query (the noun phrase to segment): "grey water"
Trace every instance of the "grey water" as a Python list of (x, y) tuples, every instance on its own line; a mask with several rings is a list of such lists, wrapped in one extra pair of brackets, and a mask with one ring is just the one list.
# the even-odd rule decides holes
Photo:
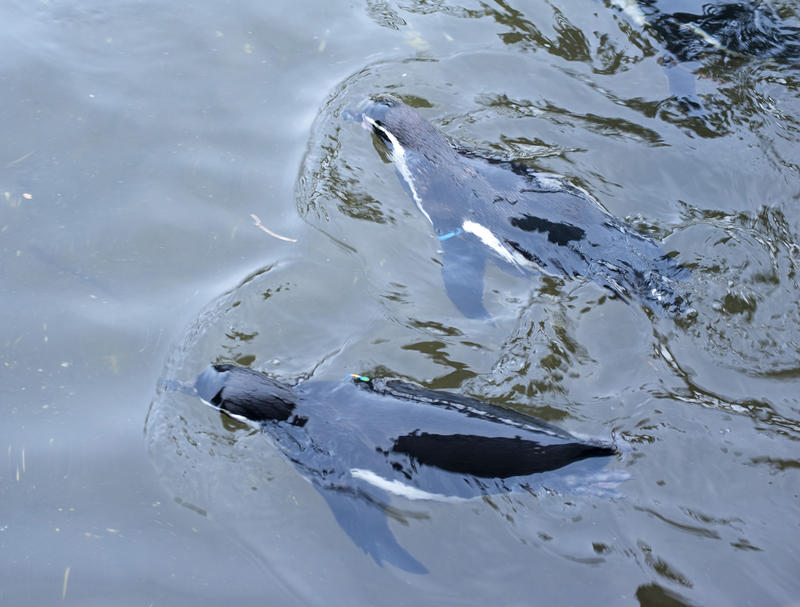
[[(674, 64), (664, 33), (611, 3), (593, 0), (499, 1), (212, 2), (8, 0), (0, 4), (0, 125), (0, 303), (2, 307), (0, 379), (0, 604), (15, 605), (354, 605), (612, 604), (617, 605), (790, 605), (797, 602), (800, 529), (800, 284), (800, 73), (797, 58), (780, 52), (746, 54), (717, 35), (692, 43), (691, 62)], [(609, 479), (623, 479), (612, 496), (585, 489), (518, 492), (455, 503), (392, 501), (390, 525), (400, 544), (431, 570), (426, 576), (377, 565), (343, 534), (322, 499), (265, 437), (179, 393), (159, 390), (161, 380), (189, 381), (213, 361), (235, 361), (288, 381), (340, 379), (349, 372), (403, 378), (431, 388), (452, 390), (539, 417), (578, 435), (614, 439), (625, 448), (605, 469)], [(443, 291), (439, 242), (366, 131), (341, 115), (378, 93), (396, 95), (473, 153), (557, 174), (651, 237), (693, 273), (685, 286), (697, 316), (674, 320), (614, 298), (593, 282), (538, 275), (523, 281), (487, 264), (484, 300), (493, 322), (463, 318)], [(767, 4), (779, 34), (800, 26), (798, 5), (779, 0)]]

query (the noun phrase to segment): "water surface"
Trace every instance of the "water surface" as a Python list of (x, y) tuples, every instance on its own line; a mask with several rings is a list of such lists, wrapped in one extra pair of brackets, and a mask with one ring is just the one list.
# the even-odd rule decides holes
[[(4, 604), (265, 604), (644, 604), (791, 604), (800, 592), (797, 580), (800, 300), (797, 277), (800, 185), (800, 77), (794, 61), (704, 49), (689, 68), (701, 112), (674, 96), (664, 70), (663, 39), (612, 5), (594, 1), (518, 2), (195, 3), (191, 10), (162, 2), (11, 2), (0, 8), (6, 28), (0, 62), (3, 138), (0, 148), (0, 241), (2, 245), (2, 445), (6, 463), (0, 471), (0, 598)], [(541, 491), (448, 505), (397, 500), (392, 528), (402, 545), (432, 571), (426, 577), (378, 566), (342, 533), (322, 500), (266, 440), (180, 394), (157, 392), (158, 378), (189, 379), (213, 360), (235, 360), (287, 380), (338, 379), (348, 372), (374, 373), (467, 393), (547, 419), (579, 434), (617, 438), (627, 449), (607, 470), (628, 477), (614, 497)], [(443, 291), (437, 240), (366, 133), (341, 112), (385, 92), (412, 103), (449, 136), (478, 153), (562, 175), (671, 250), (694, 274), (687, 286), (697, 318), (677, 322), (610, 298), (597, 284), (543, 277), (524, 282), (487, 265), (485, 302), (494, 324), (463, 319)], [(797, 7), (778, 2), (771, 5), (786, 27), (798, 27)], [(298, 242), (273, 239), (253, 225), (251, 212), (271, 229)]]

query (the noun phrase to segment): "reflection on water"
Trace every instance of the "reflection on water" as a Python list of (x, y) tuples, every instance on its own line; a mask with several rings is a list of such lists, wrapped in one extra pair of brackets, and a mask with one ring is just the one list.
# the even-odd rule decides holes
[(480, 101), (482, 105), (488, 107), (491, 112), (504, 114), (514, 118), (533, 117), (543, 116), (555, 124), (567, 125), (580, 124), (582, 128), (604, 135), (627, 138), (653, 146), (665, 145), (659, 133), (640, 124), (615, 117), (607, 117), (589, 113), (585, 114), (578, 114), (564, 107), (558, 107), (542, 99), (538, 103), (525, 99), (509, 99), (504, 93), (494, 96), (484, 96)]
[[(642, 0), (593, 2), (588, 1), (567, 6), (548, 5), (549, 14), (538, 14), (536, 22), (509, 2), (481, 3), (479, 10), (442, 4), (432, 6), (427, 2), (411, 2), (403, 7), (409, 11), (424, 14), (435, 11), (463, 19), (490, 19), (500, 26), (496, 34), (505, 45), (526, 52), (546, 52), (566, 62), (560, 67), (615, 102), (648, 117), (654, 117), (688, 130), (700, 137), (728, 136), (736, 126), (751, 125), (760, 120), (763, 110), (771, 105), (769, 96), (761, 93), (763, 86), (773, 80), (796, 90), (798, 83), (797, 67), (800, 62), (800, 18), (795, 7), (786, 5), (775, 8), (763, 2), (703, 2), (699, 0)], [(658, 60), (669, 83), (670, 98), (649, 100), (641, 93), (629, 98), (621, 97), (603, 84), (605, 76), (613, 76), (631, 70), (651, 58)], [(619, 14), (613, 30), (605, 30), (587, 14), (596, 15), (601, 6), (613, 16)], [(570, 68), (569, 63), (584, 63), (590, 66), (592, 75)], [(546, 108), (555, 113), (567, 112), (567, 108)], [(756, 73), (748, 68), (752, 62), (760, 64)], [(715, 91), (707, 93), (707, 82), (713, 82)], [(383, 14), (392, 13), (387, 2)], [(792, 116), (781, 116), (786, 120), (794, 122)], [(697, 79), (706, 81), (698, 88)]]
[(797, 269), (800, 262), (797, 232), (791, 226), (780, 208), (762, 207), (754, 213), (725, 213), (721, 211), (704, 210), (684, 205), (684, 215), (687, 224), (693, 224), (686, 236), (699, 244), (703, 252), (694, 255), (696, 262), (692, 265), (708, 278), (702, 290), (695, 292), (704, 311), (693, 332), (698, 342), (705, 344), (711, 357), (723, 356), (721, 363), (753, 375), (792, 375), (797, 373), (797, 362), (800, 351), (797, 332), (800, 325), (800, 304), (796, 296), (799, 287)]

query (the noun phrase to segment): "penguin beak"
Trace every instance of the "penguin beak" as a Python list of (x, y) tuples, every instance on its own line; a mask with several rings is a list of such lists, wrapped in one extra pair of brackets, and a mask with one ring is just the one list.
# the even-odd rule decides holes
[(362, 111), (344, 110), (342, 113), (342, 117), (347, 120), (358, 122), (362, 128), (371, 132), (380, 140), (381, 146), (391, 157), (398, 153), (402, 153), (402, 148), (396, 136), (386, 127), (385, 120), (387, 113), (395, 104), (390, 98), (385, 100), (371, 100), (366, 102), (361, 107)]
[(390, 152), (392, 151), (391, 137), (387, 130), (381, 123), (376, 114), (385, 112), (385, 108), (381, 108), (381, 104), (371, 103), (365, 111), (355, 111), (348, 109), (342, 111), (341, 116), (344, 120), (358, 123), (363, 129), (375, 134)]
[(372, 129), (370, 121), (381, 123), (391, 105), (388, 101), (365, 101), (359, 104), (359, 109), (343, 109), (341, 113), (341, 118), (346, 121), (361, 123), (364, 129)]
[(360, 124), (363, 129), (368, 130), (372, 132), (377, 132), (379, 127), (377, 126), (377, 122), (373, 119), (366, 115), (367, 114), (361, 113), (361, 119)]
[(362, 123), (363, 119), (363, 112), (353, 110), (349, 109), (344, 109), (341, 113), (341, 118), (347, 122), (351, 122)]

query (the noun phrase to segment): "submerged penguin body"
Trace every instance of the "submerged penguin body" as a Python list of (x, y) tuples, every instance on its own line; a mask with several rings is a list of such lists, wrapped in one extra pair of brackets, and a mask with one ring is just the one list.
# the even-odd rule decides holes
[(688, 275), (688, 271), (666, 256), (656, 243), (608, 213), (586, 193), (553, 176), (534, 173), (518, 164), (487, 159), (459, 150), (414, 109), (396, 100), (388, 99), (371, 103), (360, 116), (363, 125), (375, 134), (391, 157), (402, 181), (418, 208), (431, 223), (441, 243), (444, 256), (442, 273), (448, 296), (466, 317), (485, 318), (489, 316), (483, 305), (483, 276), (485, 260), (491, 257), (509, 271), (523, 275), (536, 271), (573, 278), (589, 277), (625, 300), (636, 298), (654, 311), (678, 314), (686, 309), (686, 298), (678, 292), (676, 283)]
[(309, 382), (293, 387), (278, 382), (261, 373), (233, 365), (211, 365), (195, 382), (196, 393), (207, 403), (239, 419), (248, 420), (271, 436), (282, 452), (325, 498), (341, 528), (378, 563), (387, 562), (411, 572), (423, 573), (427, 569), (400, 546), (388, 526), (385, 511), (389, 493), (411, 499), (454, 500), (507, 491), (520, 487), (558, 486), (556, 472), (567, 467), (573, 476), (598, 471), (616, 449), (610, 444), (581, 440), (554, 426), (519, 413), (451, 393), (429, 390), (399, 381), (368, 380), (359, 376), (347, 382)]

